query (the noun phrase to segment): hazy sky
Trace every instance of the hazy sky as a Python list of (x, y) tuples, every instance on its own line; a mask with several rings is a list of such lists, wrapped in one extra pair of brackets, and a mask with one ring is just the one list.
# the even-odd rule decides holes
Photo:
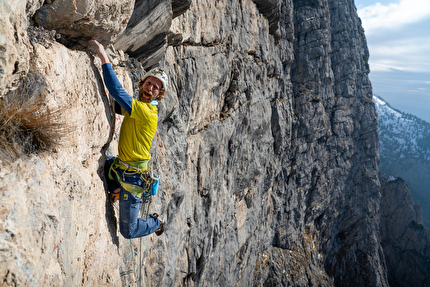
[(372, 83), (374, 94), (382, 97), (393, 107), (404, 112), (410, 113), (430, 122), (430, 0), (382, 0), (378, 1), (366, 0), (354, 0), (364, 28), (370, 53), (369, 61), (371, 72), (369, 76)]

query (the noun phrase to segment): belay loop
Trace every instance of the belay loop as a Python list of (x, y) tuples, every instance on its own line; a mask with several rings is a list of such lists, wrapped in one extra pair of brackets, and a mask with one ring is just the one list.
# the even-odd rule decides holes
[[(150, 170), (142, 170), (129, 164), (122, 161), (117, 158), (115, 158), (110, 168), (109, 173), (109, 178), (114, 179), (112, 172), (115, 174), (116, 179), (123, 189), (133, 194), (147, 202), (152, 195), (156, 195), (159, 185), (159, 176), (155, 173)], [(143, 182), (141, 186), (132, 184), (125, 182), (125, 175), (130, 175), (132, 174), (138, 174)], [(117, 169), (121, 169), (123, 172), (121, 177), (117, 170)]]

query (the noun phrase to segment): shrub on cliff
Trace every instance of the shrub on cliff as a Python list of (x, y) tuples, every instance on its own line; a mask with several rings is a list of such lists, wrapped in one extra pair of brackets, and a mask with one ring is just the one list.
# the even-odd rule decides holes
[(0, 99), (0, 160), (5, 163), (9, 163), (23, 156), (39, 152), (51, 150), (60, 143), (64, 135), (68, 133), (69, 129), (60, 119), (62, 109), (52, 109), (48, 107), (45, 97), (39, 93), (28, 93), (26, 88), (24, 87), (14, 92), (8, 94)]

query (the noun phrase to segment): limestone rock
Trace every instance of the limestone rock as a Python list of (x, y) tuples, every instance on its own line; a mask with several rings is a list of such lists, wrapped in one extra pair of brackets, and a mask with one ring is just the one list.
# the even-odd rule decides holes
[(398, 154), (394, 155), (386, 152), (387, 156), (381, 161), (380, 170), (387, 174), (402, 178), (407, 182), (411, 189), (414, 199), (414, 201), (420, 204), (423, 210), (424, 217), (423, 222), (425, 226), (430, 226), (430, 200), (428, 191), (430, 186), (430, 179), (427, 174), (430, 174), (430, 161), (428, 160), (407, 156), (400, 158)]
[(186, 12), (189, 8), (192, 1), (193, 0), (172, 0), (172, 6), (173, 18), (174, 18)]
[[(44, 4), (45, 0), (27, 0), (26, 8), (26, 12), (28, 17), (32, 17), (37, 10)], [(49, 2), (49, 0), (48, 1), (45, 2)]]
[(381, 206), (381, 226), (382, 246), (384, 251), (390, 286), (430, 286), (430, 277), (428, 276), (430, 268), (430, 230), (423, 225), (421, 211), (419, 206), (413, 203), (412, 195), (410, 189), (402, 179), (387, 176), (380, 174), (382, 195)]
[(126, 29), (122, 35), (117, 39), (114, 45), (116, 49), (123, 50), (131, 56), (135, 58), (141, 59), (145, 68), (150, 68), (158, 63), (163, 56), (167, 45), (167, 32), (170, 26), (172, 18), (172, 5), (171, 0), (136, 0), (133, 14), (129, 21)]
[(280, 15), (281, 1), (277, 0), (269, 0), (271, 1), (263, 0), (254, 0), (261, 14), (269, 20), (269, 32), (273, 35), (280, 36), (275, 34), (278, 29), (278, 24), (280, 20)]
[(46, 1), (44, 5), (38, 10), (35, 16), (35, 22), (46, 29), (51, 30), (55, 30), (62, 35), (60, 42), (70, 47), (84, 49), (88, 40), (92, 39), (96, 39), (104, 45), (111, 44), (125, 29), (133, 11), (134, 4), (134, 0), (125, 0), (121, 1), (111, 0), (96, 1), (92, 0), (56, 0), (54, 1)]
[[(278, 31), (282, 36), (277, 43), (269, 33), (269, 22), (260, 12), (259, 7), (250, 1), (242, 1), (241, 6), (232, 2), (199, 1), (199, 5), (191, 4), (190, 10), (173, 20), (171, 30), (174, 35), (181, 35), (183, 46), (167, 49), (165, 67), (174, 67), (171, 77), (177, 88), (172, 94), (176, 109), (161, 110), (160, 140), (167, 151), (156, 150), (156, 164), (169, 173), (168, 184), (180, 190), (173, 189), (171, 198), (180, 205), (172, 203), (167, 206), (167, 215), (181, 231), (189, 229), (191, 241), (186, 249), (189, 259), (188, 275), (184, 280), (189, 283), (215, 282), (220, 285), (249, 285), (249, 277), (261, 283), (281, 284), (286, 276), (298, 279), (297, 286), (303, 286), (311, 279), (329, 286), (333, 284), (355, 286), (388, 286), (380, 257), (382, 250), (378, 242), (378, 223), (379, 205), (377, 171), (377, 124), (373, 104), (369, 97), (371, 91), (363, 58), (356, 56), (367, 52), (365, 40), (360, 33), (347, 27), (357, 27), (358, 17), (346, 17), (341, 27), (335, 15), (354, 15), (355, 9), (352, 3), (334, 7), (305, 2), (291, 10), (292, 2), (282, 3), (280, 22), (286, 25)], [(269, 254), (275, 259), (267, 261), (267, 270), (282, 270), (277, 262), (290, 252), (296, 252), (294, 258), (310, 267), (295, 271), (285, 267), (286, 275), (278, 271), (271, 274), (256, 268), (262, 255)], [(313, 226), (320, 242), (307, 251), (304, 238), (305, 231)], [(178, 245), (170, 250), (181, 258), (181, 234), (169, 232), (168, 237)], [(196, 206), (192, 208), (193, 196), (200, 196)], [(187, 188), (183, 187), (182, 178), (187, 178)], [(361, 256), (361, 252), (376, 255), (371, 257)], [(360, 165), (362, 157), (370, 160)], [(197, 190), (196, 195), (190, 194), (189, 190)], [(167, 284), (174, 280), (166, 277)], [(185, 215), (177, 211), (180, 206)]]
[(16, 88), (25, 76), (28, 70), (30, 53), (29, 52), (29, 43), (26, 34), (27, 26), (26, 5), (26, 1), (5, 0), (0, 2), (0, 98), (7, 92)]
[[(115, 142), (119, 125), (115, 126), (110, 112), (112, 103), (107, 98), (100, 72), (100, 60), (93, 61), (86, 53), (72, 51), (57, 43), (48, 48), (36, 43), (33, 49), (33, 59), (30, 70), (37, 75), (39, 92), (46, 97), (47, 104), (54, 108), (60, 106), (65, 107), (62, 118), (73, 131), (63, 137), (64, 144), (53, 153), (20, 160), (10, 167), (1, 166), (0, 187), (2, 197), (1, 214), (2, 238), (1, 243), (7, 250), (0, 255), (2, 263), (0, 272), (9, 286), (15, 284), (20, 286), (39, 285), (64, 286), (77, 286), (81, 284), (92, 286), (118, 286), (120, 282), (118, 248), (123, 248), (116, 231), (115, 210), (106, 204), (102, 173), (103, 159), (110, 141)], [(128, 92), (133, 93), (129, 76), (120, 66), (116, 71), (120, 80)], [(28, 76), (25, 81), (33, 81)]]

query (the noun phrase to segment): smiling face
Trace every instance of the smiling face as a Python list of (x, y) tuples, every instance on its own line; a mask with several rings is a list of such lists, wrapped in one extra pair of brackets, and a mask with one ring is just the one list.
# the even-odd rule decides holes
[(147, 103), (149, 103), (152, 101), (157, 99), (161, 92), (162, 93), (163, 93), (162, 88), (162, 82), (158, 79), (152, 76), (147, 77), (144, 81), (139, 82), (138, 86), (139, 90), (139, 101)]

